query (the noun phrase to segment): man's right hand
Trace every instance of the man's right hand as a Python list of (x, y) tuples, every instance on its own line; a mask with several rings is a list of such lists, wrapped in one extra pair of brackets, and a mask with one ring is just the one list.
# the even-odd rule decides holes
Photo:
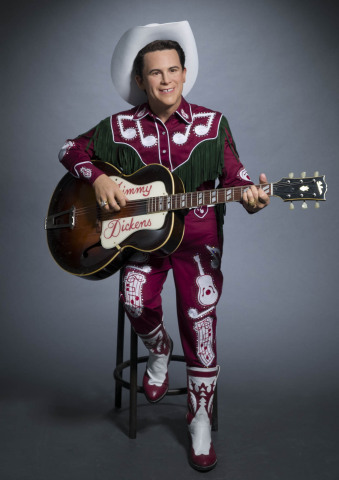
[(118, 211), (120, 210), (120, 207), (125, 207), (127, 198), (114, 181), (105, 174), (98, 176), (98, 178), (94, 181), (93, 186), (95, 193), (96, 199), (101, 208), (107, 211), (111, 210)]

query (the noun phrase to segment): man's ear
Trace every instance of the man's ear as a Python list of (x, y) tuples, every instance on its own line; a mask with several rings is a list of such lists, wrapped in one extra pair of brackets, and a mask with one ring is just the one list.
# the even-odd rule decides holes
[(142, 77), (141, 77), (138, 75), (135, 76), (135, 80), (137, 84), (137, 85), (141, 90), (145, 90), (143, 81)]

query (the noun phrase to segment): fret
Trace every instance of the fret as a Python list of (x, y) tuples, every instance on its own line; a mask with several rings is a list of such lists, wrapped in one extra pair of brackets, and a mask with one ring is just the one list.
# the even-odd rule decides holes
[(186, 208), (190, 208), (192, 204), (192, 193), (190, 192), (191, 193), (187, 193), (186, 196)]
[(262, 188), (265, 193), (269, 195), (271, 194), (271, 188), (272, 184), (264, 184), (266, 185), (262, 185)]
[(181, 206), (182, 208), (186, 208), (186, 196), (187, 195), (183, 194), (181, 196)]
[(171, 196), (167, 196), (167, 210), (170, 211), (171, 209)]
[(232, 196), (232, 189), (230, 188), (228, 189), (227, 189), (225, 193), (226, 193), (226, 202), (229, 202), (231, 200)]
[(198, 192), (198, 205), (202, 205), (203, 203), (203, 194), (202, 192)]
[(217, 199), (217, 191), (215, 190), (214, 189), (211, 193), (211, 204), (212, 204), (216, 203)]
[(192, 192), (191, 203), (192, 201), (191, 206), (192, 207), (196, 207), (197, 205), (197, 197), (196, 199), (197, 195), (196, 192)]

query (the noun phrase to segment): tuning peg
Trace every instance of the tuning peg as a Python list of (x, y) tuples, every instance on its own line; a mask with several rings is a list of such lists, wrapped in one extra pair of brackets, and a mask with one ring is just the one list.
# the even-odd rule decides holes
[(291, 200), (289, 208), (290, 210), (294, 210), (294, 208), (295, 208), (293, 203)]
[(302, 205), (303, 210), (304, 209), (307, 209), (308, 207), (306, 201), (304, 201)]
[(305, 178), (306, 176), (306, 172), (301, 172), (301, 178)]
[(291, 180), (292, 179), (294, 178), (294, 173), (292, 172), (290, 172), (288, 176)]
[(315, 208), (320, 208), (320, 204), (317, 200), (315, 203)]
[(314, 173), (314, 177), (318, 177), (319, 175), (319, 171), (315, 171)]

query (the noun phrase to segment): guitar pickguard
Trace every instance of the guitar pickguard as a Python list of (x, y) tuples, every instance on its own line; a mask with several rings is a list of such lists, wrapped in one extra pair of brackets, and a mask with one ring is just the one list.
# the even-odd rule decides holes
[[(117, 247), (133, 233), (142, 230), (157, 230), (163, 227), (167, 212), (163, 212), (119, 218), (114, 218), (102, 221), (102, 226), (100, 238), (102, 247), (106, 249), (110, 249)], [(148, 198), (167, 195), (163, 182), (157, 181), (141, 185), (136, 185), (121, 177), (111, 176), (110, 178), (115, 181), (126, 196), (128, 200), (136, 200), (140, 199), (144, 200)]]

